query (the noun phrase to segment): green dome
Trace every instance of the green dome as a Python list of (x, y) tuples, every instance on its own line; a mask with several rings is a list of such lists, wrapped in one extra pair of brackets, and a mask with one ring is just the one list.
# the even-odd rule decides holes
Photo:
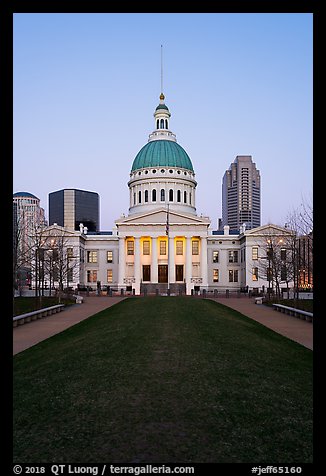
[(156, 108), (156, 110), (163, 109), (167, 110), (168, 111), (169, 111), (167, 106), (164, 104), (159, 104)]
[(155, 140), (147, 143), (138, 153), (134, 160), (132, 167), (132, 171), (139, 169), (150, 167), (179, 167), (193, 171), (193, 167), (190, 158), (183, 148), (176, 142), (168, 140)]

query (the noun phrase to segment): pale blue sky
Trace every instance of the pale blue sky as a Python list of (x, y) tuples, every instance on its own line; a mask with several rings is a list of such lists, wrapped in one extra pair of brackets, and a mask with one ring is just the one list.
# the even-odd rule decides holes
[(270, 222), (283, 225), (289, 212), (300, 205), (302, 198), (312, 198), (312, 86), (313, 14), (221, 13), (141, 13), (123, 14), (113, 13), (14, 14), (14, 132), (13, 191), (28, 191), (39, 197), (48, 217), (48, 193), (64, 188), (74, 188), (95, 191), (100, 195), (101, 230), (109, 230), (121, 213), (128, 213), (129, 195), (127, 184), (133, 160), (154, 128), (153, 112), (158, 104), (161, 85), (160, 54), (163, 43), (163, 89), (171, 115), (170, 128), (176, 134), (178, 142), (188, 153), (193, 163), (197, 181), (197, 213), (210, 216), (214, 230), (221, 213), (221, 187), (223, 175), (237, 155), (251, 155), (261, 173), (262, 185), (262, 224)]

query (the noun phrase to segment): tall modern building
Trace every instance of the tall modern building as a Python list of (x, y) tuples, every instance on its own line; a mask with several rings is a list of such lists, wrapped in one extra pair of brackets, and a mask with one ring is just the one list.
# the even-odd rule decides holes
[(260, 173), (253, 161), (251, 156), (237, 156), (224, 175), (222, 186), (222, 226), (228, 225), (231, 230), (239, 230), (241, 225), (245, 224), (247, 229), (259, 227), (261, 223), (261, 184)]
[(49, 226), (55, 223), (70, 230), (79, 230), (81, 222), (90, 232), (97, 232), (99, 229), (99, 195), (95, 192), (73, 189), (63, 189), (49, 194)]
[(18, 260), (17, 267), (30, 267), (30, 256), (36, 230), (41, 226), (46, 226), (44, 210), (40, 205), (40, 199), (34, 195), (28, 192), (17, 192), (13, 194), (13, 243), (16, 257), (14, 258)]

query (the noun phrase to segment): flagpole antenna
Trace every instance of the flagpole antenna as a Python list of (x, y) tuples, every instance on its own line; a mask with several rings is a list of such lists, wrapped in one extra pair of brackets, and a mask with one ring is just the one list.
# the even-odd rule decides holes
[(161, 45), (161, 93), (163, 93), (163, 45)]

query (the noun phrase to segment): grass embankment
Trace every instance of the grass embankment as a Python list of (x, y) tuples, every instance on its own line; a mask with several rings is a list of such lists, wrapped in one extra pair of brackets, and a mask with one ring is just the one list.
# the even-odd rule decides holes
[[(36, 310), (48, 307), (59, 304), (59, 297), (50, 297), (44, 296), (42, 297), (18, 297), (14, 298), (13, 303), (13, 316), (19, 315)], [(67, 305), (75, 304), (75, 300), (65, 298), (61, 298), (61, 303)]]
[(149, 297), (128, 299), (21, 353), (14, 356), (14, 462), (63, 463), (73, 462), (148, 463), (234, 462), (273, 463), (300, 463), (312, 461), (312, 352), (226, 307), (213, 301), (180, 297)]

